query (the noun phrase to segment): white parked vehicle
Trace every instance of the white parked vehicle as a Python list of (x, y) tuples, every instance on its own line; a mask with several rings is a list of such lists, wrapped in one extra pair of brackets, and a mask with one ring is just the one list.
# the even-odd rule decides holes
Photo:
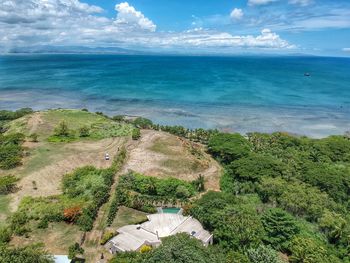
[(110, 157), (108, 153), (106, 153), (105, 156), (105, 160), (110, 160)]

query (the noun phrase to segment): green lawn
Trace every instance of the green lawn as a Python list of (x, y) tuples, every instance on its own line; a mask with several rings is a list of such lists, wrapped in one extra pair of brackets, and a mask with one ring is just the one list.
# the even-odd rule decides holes
[(147, 221), (147, 217), (145, 216), (148, 214), (134, 209), (122, 206), (118, 208), (118, 210), (117, 214), (111, 226), (111, 227), (116, 228), (118, 228), (127, 225), (134, 224), (138, 224)]

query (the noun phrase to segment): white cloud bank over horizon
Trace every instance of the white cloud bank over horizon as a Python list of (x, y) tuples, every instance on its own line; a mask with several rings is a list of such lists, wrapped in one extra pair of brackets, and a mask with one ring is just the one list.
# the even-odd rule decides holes
[[(177, 48), (200, 49), (224, 47), (228, 50), (243, 49), (256, 49), (287, 50), (296, 48), (296, 46), (283, 39), (277, 34), (268, 29), (263, 29), (259, 35), (234, 35), (230, 33), (204, 29), (200, 28), (181, 32), (175, 32), (157, 31), (157, 26), (141, 12), (137, 10), (126, 2), (120, 3), (115, 6), (116, 14), (115, 18), (110, 18), (103, 16), (103, 9), (97, 6), (89, 5), (78, 0), (5, 0), (0, 6), (0, 47), (3, 47), (2, 53), (12, 48), (45, 45), (57, 46), (68, 45), (91, 47), (120, 47), (161, 48), (166, 49)], [(237, 9), (234, 15), (238, 19), (242, 18), (243, 12)]]

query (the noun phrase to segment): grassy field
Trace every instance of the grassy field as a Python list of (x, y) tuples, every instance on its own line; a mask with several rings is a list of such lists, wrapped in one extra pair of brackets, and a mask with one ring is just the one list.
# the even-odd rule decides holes
[(130, 208), (122, 206), (118, 208), (118, 210), (117, 214), (111, 226), (113, 229), (132, 224), (138, 224), (147, 221), (146, 213)]
[(53, 254), (68, 254), (68, 247), (76, 242), (79, 243), (83, 233), (79, 231), (78, 227), (73, 225), (62, 222), (57, 223), (50, 223), (48, 229), (39, 229), (34, 226), (33, 225), (32, 230), (29, 234), (29, 237), (23, 237), (15, 236), (11, 242), (12, 245), (19, 246), (36, 243), (43, 243), (48, 251)]

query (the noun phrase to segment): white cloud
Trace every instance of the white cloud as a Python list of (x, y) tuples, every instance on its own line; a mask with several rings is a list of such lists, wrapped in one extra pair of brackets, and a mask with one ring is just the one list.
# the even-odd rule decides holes
[(180, 49), (184, 47), (193, 50), (210, 48), (214, 50), (218, 47), (225, 47), (227, 51), (239, 48), (270, 49), (288, 49), (296, 47), (268, 29), (263, 30), (259, 36), (247, 35), (235, 35), (230, 33), (200, 28), (193, 30), (181, 32), (160, 32), (156, 30), (156, 25), (142, 13), (126, 2), (118, 4), (115, 8), (117, 13), (115, 18), (108, 18), (101, 15), (103, 11), (100, 7), (86, 4), (76, 0), (5, 0), (0, 6), (0, 51), (9, 50), (14, 47), (28, 47), (40, 45), (67, 46), (108, 47)]
[(342, 51), (346, 52), (350, 52), (350, 48), (343, 48)]
[(313, 0), (289, 0), (290, 5), (291, 4), (295, 4), (303, 6), (307, 6), (311, 4), (312, 2), (313, 4)]
[(125, 23), (131, 25), (136, 25), (143, 29), (148, 30), (154, 32), (156, 29), (156, 25), (149, 19), (143, 15), (140, 11), (136, 11), (134, 7), (129, 5), (127, 2), (125, 2), (115, 5), (115, 9), (118, 13), (116, 21), (116, 23)]
[(279, 0), (249, 0), (248, 3), (248, 5), (252, 6), (257, 5), (265, 5)]
[(235, 8), (231, 11), (230, 15), (231, 19), (235, 20), (239, 20), (242, 19), (242, 18), (244, 14), (242, 10), (243, 9)]

